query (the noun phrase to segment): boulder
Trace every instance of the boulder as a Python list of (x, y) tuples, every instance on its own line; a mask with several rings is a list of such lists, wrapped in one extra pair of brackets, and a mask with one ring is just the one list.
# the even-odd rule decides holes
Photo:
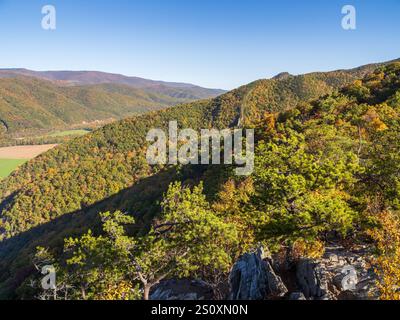
[(271, 261), (264, 261), (265, 264), (267, 281), (266, 280), (267, 286), (267, 295), (277, 297), (281, 297), (285, 295), (288, 291), (280, 276), (277, 275), (274, 271), (270, 262)]
[(296, 269), (296, 276), (298, 284), (305, 297), (309, 299), (328, 300), (333, 298), (331, 293), (328, 288), (329, 283), (329, 279), (325, 268), (323, 264), (317, 262), (310, 259), (303, 259), (298, 262)]
[(296, 268), (296, 281), (299, 288), (304, 294), (307, 299), (325, 299), (354, 300), (378, 299), (379, 295), (376, 284), (377, 277), (372, 266), (370, 265), (371, 255), (369, 246), (365, 245), (356, 246), (351, 249), (347, 249), (341, 246), (327, 246), (324, 256), (317, 260), (304, 259), (297, 263)]
[(209, 300), (213, 299), (213, 291), (211, 287), (203, 281), (197, 280), (192, 280), (186, 279), (178, 280), (173, 279), (169, 280), (163, 281), (153, 289), (150, 295), (150, 300)]
[(307, 300), (303, 293), (301, 292), (294, 292), (290, 293), (290, 294), (288, 298), (288, 300)]
[(237, 261), (233, 267), (229, 278), (231, 290), (230, 299), (235, 300), (262, 300), (268, 297), (282, 297), (287, 293), (287, 289), (282, 280), (274, 271), (270, 261), (266, 260), (267, 257), (261, 247), (255, 253), (246, 253)]
[(341, 292), (344, 291), (352, 291), (356, 290), (356, 287), (358, 283), (358, 279), (357, 270), (351, 265), (346, 265), (340, 270), (342, 271), (333, 278), (333, 282), (338, 290)]

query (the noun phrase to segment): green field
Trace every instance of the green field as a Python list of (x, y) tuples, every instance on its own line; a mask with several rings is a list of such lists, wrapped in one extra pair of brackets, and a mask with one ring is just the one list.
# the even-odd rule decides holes
[(0, 179), (2, 179), (6, 177), (12, 172), (20, 165), (29, 160), (25, 159), (0, 159)]
[(84, 135), (90, 132), (89, 130), (81, 129), (77, 130), (67, 130), (50, 134), (47, 136), (52, 137), (57, 137), (72, 136), (74, 135), (79, 136)]

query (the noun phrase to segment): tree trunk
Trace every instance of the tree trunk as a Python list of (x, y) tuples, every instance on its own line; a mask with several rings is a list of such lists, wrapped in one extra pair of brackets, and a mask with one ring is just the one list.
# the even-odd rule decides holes
[(81, 292), (83, 301), (84, 300), (86, 300), (86, 294), (85, 289), (82, 285), (81, 287)]
[(149, 301), (151, 287), (150, 285), (146, 285), (144, 286), (143, 299), (147, 301), (148, 299)]

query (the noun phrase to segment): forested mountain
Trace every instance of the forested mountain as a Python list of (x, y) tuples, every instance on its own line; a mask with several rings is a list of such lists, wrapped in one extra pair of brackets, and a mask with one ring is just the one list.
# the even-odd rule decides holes
[[(202, 88), (191, 84), (156, 81), (134, 77), (98, 72), (78, 71), (52, 71), (38, 72), (25, 69), (0, 69), (0, 133), (14, 134), (24, 132), (34, 132), (39, 129), (50, 130), (69, 127), (91, 121), (117, 119), (190, 101), (214, 97), (225, 92), (223, 90)], [(250, 97), (257, 100), (248, 103), (258, 103), (273, 109), (283, 109), (300, 100), (318, 96), (339, 87), (344, 83), (363, 76), (367, 72), (372, 70), (379, 65), (374, 64), (347, 71), (338, 71), (327, 73), (317, 73), (301, 76), (292, 76), (288, 74), (281, 79), (263, 80), (255, 83), (254, 93)], [(267, 98), (265, 102), (262, 97)]]
[(6, 77), (25, 76), (34, 77), (39, 79), (52, 81), (65, 86), (71, 86), (78, 85), (82, 86), (104, 84), (117, 84), (124, 85), (135, 88), (154, 93), (161, 92), (166, 95), (172, 97), (176, 97), (177, 93), (181, 94), (181, 98), (190, 99), (192, 100), (213, 97), (225, 92), (224, 90), (203, 88), (192, 84), (184, 83), (170, 82), (150, 80), (137, 77), (130, 77), (122, 75), (95, 71), (34, 71), (26, 69), (0, 69), (0, 78)]
[(175, 98), (156, 91), (152, 92), (117, 84), (107, 84), (84, 86), (61, 87), (51, 82), (27, 77), (18, 77), (9, 79), (0, 79), (0, 119), (8, 134), (35, 129), (50, 129), (66, 127), (84, 122), (109, 119), (118, 119), (128, 116), (159, 109), (179, 103), (195, 99), (197, 97), (180, 95), (178, 91)]
[[(149, 268), (167, 258), (171, 276), (214, 277), (210, 269), (225, 274), (237, 257), (260, 241), (267, 243), (271, 250), (279, 250), (279, 246), (303, 242), (305, 249), (310, 243), (323, 242), (322, 234), (334, 230), (343, 237), (364, 237), (383, 212), (397, 210), (397, 158), (400, 154), (397, 148), (400, 108), (400, 65), (395, 63), (371, 72), (377, 65), (352, 70), (294, 76), (288, 75), (269, 80), (260, 80), (210, 100), (200, 101), (119, 121), (50, 151), (27, 163), (7, 179), (0, 182), (0, 272), (1, 294), (8, 297), (29, 295), (24, 282), (33, 272), (31, 261), (37, 246), (49, 247), (61, 269), (71, 271), (71, 282), (78, 281), (77, 275), (81, 267), (93, 283), (90, 298), (104, 297), (104, 286), (123, 286), (130, 281), (129, 290), (140, 285), (140, 281), (124, 278), (126, 253), (134, 247), (137, 261)], [(232, 168), (223, 166), (150, 167), (145, 160), (146, 134), (151, 128), (166, 128), (170, 120), (176, 120), (182, 128), (216, 128), (235, 127), (238, 123), (257, 129), (256, 168), (251, 178), (241, 179), (232, 175)], [(102, 215), (105, 235), (112, 234), (111, 238), (97, 238), (90, 234), (83, 238), (66, 241), (67, 261), (62, 253), (63, 239), (72, 236), (80, 236), (90, 228), (97, 234), (100, 230), (99, 212), (116, 212), (117, 209), (135, 218), (135, 222), (118, 213)], [(118, 260), (96, 261), (104, 267), (105, 275), (116, 275), (105, 284), (91, 272), (91, 254), (81, 255), (90, 247), (103, 257), (111, 256)], [(177, 257), (182, 251), (180, 245), (192, 246), (197, 255), (187, 254), (187, 260)], [(175, 227), (165, 232), (166, 236), (160, 238), (156, 226), (171, 224)], [(189, 232), (184, 222), (195, 220), (203, 217), (198, 227)], [(119, 224), (130, 223), (129, 234), (136, 237), (128, 241)], [(107, 86), (109, 93), (121, 92), (123, 88)], [(122, 266), (119, 273), (109, 270), (110, 264)], [(79, 88), (64, 88), (78, 95)], [(386, 239), (376, 231), (372, 238)], [(151, 257), (145, 255), (146, 250), (153, 253)], [(175, 180), (184, 183), (171, 185)]]

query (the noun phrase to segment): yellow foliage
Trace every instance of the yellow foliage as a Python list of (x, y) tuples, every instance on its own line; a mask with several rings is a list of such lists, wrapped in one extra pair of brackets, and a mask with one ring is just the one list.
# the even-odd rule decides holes
[(363, 86), (363, 84), (362, 80), (356, 80), (352, 83), (356, 86), (359, 87)]
[(322, 257), (323, 256), (325, 252), (325, 248), (324, 243), (318, 240), (312, 241), (307, 241), (303, 239), (298, 239), (300, 240), (295, 241), (293, 245), (292, 246), (292, 257), (296, 260), (303, 258), (317, 259)]
[(57, 170), (54, 168), (49, 168), (47, 171), (47, 175), (50, 176), (52, 176), (57, 173)]
[(399, 216), (391, 212), (386, 211), (380, 214), (378, 218), (380, 223), (380, 227), (369, 231), (368, 233), (375, 241), (380, 254), (373, 262), (376, 267), (375, 269), (380, 279), (377, 284), (380, 291), (382, 300), (400, 300), (400, 250), (400, 221)]
[(227, 221), (235, 224), (242, 240), (240, 245), (243, 252), (249, 249), (255, 240), (254, 231), (248, 223), (249, 219), (248, 214), (244, 208), (244, 205), (250, 201), (250, 197), (254, 192), (253, 180), (250, 177), (240, 182), (236, 182), (232, 179), (228, 180), (221, 189), (218, 195), (218, 200), (212, 206), (215, 211), (226, 217)]
[(221, 190), (218, 195), (219, 200), (213, 206), (216, 211), (223, 212), (228, 212), (235, 213), (241, 210), (242, 205), (246, 203), (250, 200), (250, 196), (254, 191), (253, 181), (250, 177), (241, 182), (237, 183), (231, 179), (226, 182), (223, 186)]
[(379, 74), (377, 74), (378, 79), (383, 80), (385, 77), (385, 73), (383, 72), (379, 72)]
[(345, 121), (341, 119), (337, 119), (335, 123), (336, 128), (337, 127), (341, 127), (347, 123)]
[(99, 297), (99, 300), (129, 300), (132, 295), (134, 288), (129, 282), (124, 281), (118, 284), (110, 284), (104, 292), (103, 291)]
[(275, 115), (270, 113), (265, 113), (264, 116), (263, 120), (265, 129), (268, 132), (275, 131), (275, 126), (276, 122)]
[(378, 131), (382, 131), (387, 129), (388, 128), (384, 122), (382, 121), (377, 113), (374, 108), (370, 108), (363, 117), (363, 120), (369, 123), (374, 130)]

